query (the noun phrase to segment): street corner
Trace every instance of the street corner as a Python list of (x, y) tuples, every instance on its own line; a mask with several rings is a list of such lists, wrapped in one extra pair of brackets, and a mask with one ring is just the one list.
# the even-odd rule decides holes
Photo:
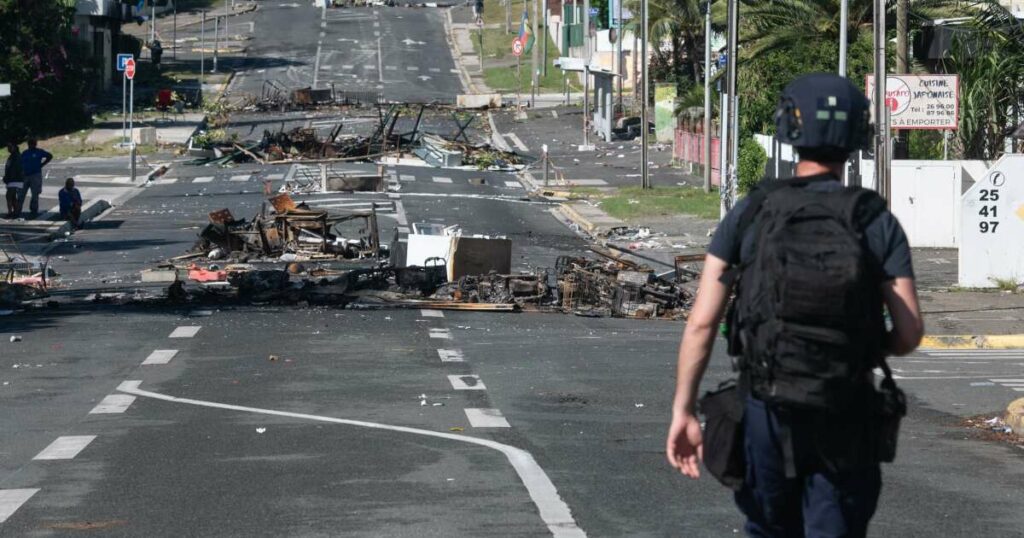
[(599, 208), (584, 202), (567, 202), (558, 205), (559, 210), (569, 221), (578, 226), (583, 230), (593, 234), (597, 233), (601, 231), (623, 225), (624, 222), (608, 215)]
[(1000, 335), (933, 335), (923, 337), (920, 345), (920, 349), (931, 350), (941, 350), (945, 349), (953, 350), (988, 349), (1024, 349), (1024, 334), (1004, 334)]
[(1010, 403), (1007, 407), (1004, 417), (1005, 424), (1017, 435), (1024, 435), (1024, 398), (1018, 398)]

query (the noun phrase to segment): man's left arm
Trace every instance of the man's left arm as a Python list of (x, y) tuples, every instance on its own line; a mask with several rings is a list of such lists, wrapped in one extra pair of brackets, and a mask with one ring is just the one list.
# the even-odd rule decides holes
[(696, 416), (696, 396), (712, 350), (718, 326), (729, 297), (730, 287), (719, 280), (728, 268), (728, 263), (712, 254), (707, 254), (694, 306), (687, 320), (679, 350), (677, 372), (677, 384), (672, 409), (672, 420), (666, 444), (666, 454), (670, 464), (685, 475), (695, 479), (699, 477), (699, 463), (702, 459), (702, 435), (700, 423)]
[(45, 166), (50, 163), (53, 159), (53, 155), (45, 150), (41, 150), (43, 154), (43, 159), (41, 163), (41, 166)]

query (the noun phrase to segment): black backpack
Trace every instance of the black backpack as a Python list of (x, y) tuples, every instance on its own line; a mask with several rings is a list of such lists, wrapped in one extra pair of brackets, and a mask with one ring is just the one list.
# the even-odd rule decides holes
[(739, 279), (729, 319), (730, 354), (738, 356), (742, 382), (757, 399), (784, 406), (838, 413), (856, 411), (870, 401), (873, 390), (872, 368), (884, 365), (884, 324), (880, 265), (867, 249), (863, 236), (864, 228), (886, 208), (885, 202), (873, 191), (851, 186), (829, 192), (805, 188), (814, 178), (764, 182), (749, 194), (751, 201), (739, 220), (738, 235), (740, 244), (748, 228), (754, 235), (754, 253), (734, 269)]

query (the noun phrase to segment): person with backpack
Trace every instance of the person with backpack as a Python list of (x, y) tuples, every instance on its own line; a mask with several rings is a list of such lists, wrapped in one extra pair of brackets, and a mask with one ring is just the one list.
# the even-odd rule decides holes
[[(678, 357), (677, 383), (666, 447), (668, 462), (685, 476), (698, 479), (702, 460), (710, 474), (735, 491), (735, 502), (746, 517), (745, 532), (755, 537), (865, 537), (881, 488), (880, 463), (894, 459), (899, 421), (906, 411), (905, 396), (896, 386), (884, 357), (909, 353), (918, 346), (923, 333), (909, 245), (901, 225), (874, 191), (840, 184), (848, 154), (865, 147), (871, 138), (868, 100), (848, 79), (830, 74), (810, 74), (794, 80), (783, 90), (775, 116), (777, 140), (794, 146), (800, 158), (794, 179), (761, 182), (724, 217), (710, 243), (695, 302), (684, 331)], [(699, 387), (726, 307), (726, 340), (739, 378), (707, 393), (698, 404), (707, 424), (703, 430), (697, 416)]]

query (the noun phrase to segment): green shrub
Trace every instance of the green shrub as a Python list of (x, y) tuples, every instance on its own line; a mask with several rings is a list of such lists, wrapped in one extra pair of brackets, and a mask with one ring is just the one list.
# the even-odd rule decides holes
[(745, 138), (741, 143), (739, 151), (738, 174), (738, 189), (741, 194), (747, 193), (763, 178), (768, 161), (768, 157), (764, 149), (755, 141), (753, 137)]

